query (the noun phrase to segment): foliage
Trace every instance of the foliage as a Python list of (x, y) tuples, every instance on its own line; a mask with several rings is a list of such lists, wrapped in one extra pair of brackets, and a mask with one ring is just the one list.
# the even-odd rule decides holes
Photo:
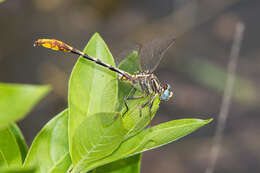
[(14, 84), (0, 83), (0, 111), (1, 109), (0, 116), (0, 128), (6, 126), (14, 121), (20, 120), (21, 118), (25, 116), (46, 93), (50, 90), (50, 86), (38, 86), (28, 85)]
[(18, 127), (14, 122), (20, 119), (25, 116), (40, 99), (50, 90), (50, 86), (42, 86), (24, 85), (12, 84), (0, 83), (0, 162), (1, 172), (30, 172), (35, 171), (31, 168), (25, 169), (21, 168), (24, 160), (26, 156), (28, 148), (25, 141), (23, 136)]
[[(28, 152), (25, 142), (17, 126), (11, 123), (18, 118), (16, 118), (6, 121), (10, 124), (5, 126), (0, 132), (0, 166), (3, 172), (35, 172), (40, 173), (71, 172), (75, 173), (80, 172), (136, 173), (140, 172), (141, 153), (169, 143), (185, 136), (210, 122), (212, 120), (190, 119), (182, 119), (166, 122), (152, 127), (146, 128), (156, 113), (159, 107), (160, 101), (158, 97), (156, 97), (151, 109), (151, 115), (149, 109), (149, 105), (140, 110), (140, 105), (148, 100), (144, 98), (127, 102), (129, 109), (127, 112), (122, 100), (127, 96), (131, 94), (131, 87), (117, 80), (116, 74), (98, 65), (83, 58), (79, 58), (72, 72), (69, 83), (68, 100), (68, 108), (56, 116), (45, 125), (35, 138)], [(90, 40), (85, 49), (84, 52), (91, 56), (96, 57), (108, 64), (115, 66), (113, 57), (102, 38), (96, 33)], [(13, 94), (12, 99), (17, 103), (16, 110), (3, 110), (13, 116), (17, 115), (19, 118), (30, 110), (32, 106), (48, 90), (45, 88), (44, 92), (36, 92), (41, 94), (36, 95), (33, 88), (27, 94), (27, 96), (36, 96), (27, 98), (27, 102), (19, 103), (23, 95), (19, 92)], [(119, 68), (132, 73), (138, 70), (138, 59), (137, 52), (134, 52), (119, 64)], [(136, 92), (135, 95), (140, 95), (140, 92)], [(4, 99), (10, 99), (7, 95)], [(139, 115), (141, 110), (142, 116)]]

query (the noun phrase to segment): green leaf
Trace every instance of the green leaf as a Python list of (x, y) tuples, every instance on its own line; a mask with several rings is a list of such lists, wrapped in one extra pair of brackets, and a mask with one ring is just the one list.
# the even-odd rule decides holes
[(26, 168), (16, 167), (13, 167), (9, 168), (0, 168), (0, 172), (3, 173), (35, 173), (36, 171), (36, 169), (34, 168)]
[[(107, 128), (102, 127), (102, 123), (92, 123), (96, 118), (91, 119), (85, 118), (91, 115), (91, 112), (97, 111), (99, 116), (104, 115), (113, 122), (113, 118), (117, 116), (113, 113), (117, 106), (113, 103), (120, 103), (122, 99), (129, 94), (125, 92), (127, 87), (130, 89), (128, 84), (128, 86), (119, 86), (121, 94), (121, 100), (117, 102), (117, 80), (112, 80), (116, 78), (116, 74), (112, 72), (115, 76), (111, 77), (110, 71), (91, 62), (87, 60), (79, 59), (72, 73), (70, 82), (69, 99), (70, 116), (69, 120), (70, 152), (74, 166), (73, 173), (87, 168), (85, 167), (91, 162), (102, 158), (112, 153), (119, 146), (123, 139), (125, 140), (130, 137), (140, 132), (150, 121), (155, 114), (159, 106), (159, 97), (156, 97), (150, 115), (149, 104), (145, 108), (141, 109), (141, 105), (147, 101), (149, 97), (129, 101), (129, 110), (123, 116), (123, 127), (121, 124), (112, 128), (111, 126), (112, 131)], [(123, 70), (134, 73), (138, 68), (137, 52), (134, 52), (126, 58), (120, 65)], [(97, 53), (103, 49), (107, 50), (105, 43), (98, 35), (94, 35), (87, 45), (86, 53), (91, 56), (90, 48), (95, 49)], [(109, 140), (103, 141), (102, 137), (103, 133), (113, 134), (109, 136), (114, 136), (118, 132), (124, 132), (120, 135), (118, 135), (118, 140), (113, 140), (112, 144)], [(98, 82), (106, 85), (101, 88), (97, 88), (97, 85), (96, 81), (101, 81)], [(96, 146), (100, 146), (100, 142), (104, 149), (97, 150)], [(93, 72), (91, 71), (91, 65), (98, 69)], [(135, 95), (140, 95), (142, 94), (139, 90)], [(103, 125), (106, 120), (102, 117)], [(104, 113), (107, 109), (111, 113)], [(102, 55), (104, 56), (112, 55), (107, 51), (108, 55)], [(97, 57), (104, 61), (96, 55), (92, 55), (93, 57)], [(96, 151), (92, 154), (93, 147)], [(100, 43), (103, 47), (97, 44), (96, 42)], [(90, 127), (96, 130), (87, 129)], [(113, 57), (111, 56), (110, 57), (113, 62)], [(113, 83), (110, 86), (111, 79)], [(95, 138), (91, 136), (100, 136)], [(98, 73), (102, 73), (102, 75), (98, 75)], [(95, 103), (95, 107), (91, 107)], [(100, 104), (100, 108), (96, 106)], [(105, 79), (110, 78), (109, 81)], [(88, 93), (93, 92), (97, 94)], [(95, 152), (98, 151), (103, 151), (101, 152)]]
[(144, 133), (144, 138), (140, 142), (138, 148), (136, 148), (133, 152), (133, 154), (142, 152), (156, 148), (160, 146), (165, 145), (173, 141), (175, 141), (189, 134), (212, 121), (212, 119), (207, 120), (195, 119), (178, 119), (180, 120), (175, 120), (164, 123), (162, 123), (156, 126), (149, 129), (145, 130), (143, 134), (136, 138), (138, 140)]
[(127, 158), (116, 161), (109, 164), (107, 164), (103, 166), (99, 167), (92, 171), (92, 173), (127, 173), (140, 173), (141, 160), (142, 156), (141, 154), (138, 154)]
[[(96, 170), (92, 171), (95, 172), (124, 172), (139, 172), (140, 168), (141, 154), (136, 156), (135, 156), (105, 165), (104, 167), (101, 167)], [(118, 67), (123, 70), (127, 72), (132, 74), (137, 71), (139, 70), (138, 59), (138, 55), (136, 51), (134, 51), (121, 62), (120, 63)], [(119, 81), (118, 86), (119, 90), (118, 95), (119, 100), (118, 103), (120, 103), (122, 109), (123, 103), (123, 99), (128, 96), (128, 95), (132, 88), (130, 85)], [(129, 119), (133, 121), (136, 120), (135, 123), (137, 125), (140, 118), (139, 113), (139, 109), (137, 108), (136, 107), (140, 101), (141, 100), (135, 101), (135, 105), (132, 104), (130, 109), (128, 113), (128, 117), (132, 117)], [(126, 130), (128, 126), (128, 131), (127, 131), (129, 135), (134, 128), (130, 129), (130, 128), (126, 123), (125, 126)], [(137, 116), (137, 119), (134, 119), (134, 116), (132, 116), (135, 112)], [(132, 110), (138, 111), (137, 113)], [(126, 135), (125, 139), (128, 136)], [(124, 122), (127, 123), (127, 121)], [(126, 117), (125, 115), (124, 118)]]
[(23, 135), (19, 128), (16, 124), (15, 125), (14, 123), (10, 125), (10, 128), (14, 135), (15, 135), (16, 141), (19, 147), (21, 153), (22, 161), (22, 162), (24, 161), (28, 151), (28, 147), (25, 140)]
[(5, 126), (24, 117), (35, 105), (50, 89), (50, 87), (45, 85), (40, 86), (32, 85), (9, 84), (4, 83), (0, 83), (0, 128)]
[[(117, 98), (117, 77), (116, 73), (111, 71), (92, 62), (81, 57), (77, 62), (72, 72), (69, 83), (69, 96), (68, 100), (69, 106), (69, 133), (70, 153), (74, 164), (77, 159), (72, 157), (76, 156), (73, 152), (75, 148), (75, 144), (74, 140), (75, 132), (81, 124), (88, 116), (93, 115), (97, 113), (104, 112), (114, 112), (116, 108)], [(93, 57), (98, 58), (102, 61), (115, 67), (115, 65), (113, 58), (110, 52), (102, 38), (96, 32), (90, 40), (84, 50), (84, 52)]]
[(194, 119), (182, 119), (178, 120), (170, 121), (168, 122), (159, 124), (159, 125), (146, 129), (143, 131), (123, 142), (118, 149), (109, 156), (101, 160), (95, 161), (87, 165), (87, 169), (84, 169), (83, 172), (89, 171), (97, 167), (111, 162), (131, 156), (148, 150), (153, 149), (177, 140), (191, 133), (197, 129), (207, 124), (212, 121), (212, 119), (208, 120)]
[[(137, 154), (137, 155), (124, 159), (113, 162), (100, 167), (92, 171), (94, 173), (101, 173), (105, 172), (110, 173), (121, 173), (119, 172), (126, 173), (139, 173), (140, 171), (141, 158), (141, 154)], [(122, 61), (120, 63), (118, 67), (119, 68), (131, 74), (140, 70), (139, 68), (138, 53), (134, 51), (129, 55)], [(125, 97), (127, 97), (132, 89), (130, 85), (120, 81), (118, 83), (118, 89), (119, 87), (118, 94), (118, 103), (121, 104), (121, 109), (124, 105), (122, 104)], [(132, 129), (129, 129), (128, 131), (129, 135), (131, 133), (130, 130)], [(128, 127), (127, 125), (124, 126)]]
[(0, 129), (0, 168), (1, 166), (6, 167), (13, 166), (17, 166), (17, 167), (22, 165), (22, 157), (19, 146), (16, 140), (16, 136), (13, 133), (10, 126)]
[(27, 156), (25, 160), (24, 167), (28, 167), (35, 166), (40, 168), (36, 171), (39, 173), (55, 173), (66, 172), (71, 164), (71, 160), (69, 155), (68, 136), (68, 111), (66, 110), (56, 116), (45, 125), (36, 137), (33, 142), (31, 146)]
[[(107, 156), (117, 149), (123, 140), (126, 133), (126, 131), (123, 126), (122, 117), (117, 117), (117, 113), (100, 113), (85, 118), (85, 119), (77, 129), (76, 129), (72, 144), (74, 147), (72, 151), (72, 158), (74, 158), (73, 163), (74, 167), (73, 171), (78, 172), (83, 169), (85, 169), (85, 165), (93, 161), (98, 160)], [(105, 123), (108, 119), (115, 119), (111, 124)]]

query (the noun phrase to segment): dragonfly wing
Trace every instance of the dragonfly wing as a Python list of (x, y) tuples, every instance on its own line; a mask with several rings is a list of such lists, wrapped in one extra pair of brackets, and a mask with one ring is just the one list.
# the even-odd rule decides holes
[[(116, 50), (112, 50), (112, 52), (113, 54), (117, 65), (120, 65), (123, 60), (124, 60), (135, 51), (138, 53), (140, 52), (140, 49), (141, 45), (137, 43), (129, 42), (131, 43), (123, 43), (120, 45), (116, 47)], [(139, 62), (139, 66), (140, 68), (140, 64)]]
[(147, 71), (152, 72), (157, 68), (164, 55), (167, 51), (175, 42), (175, 37), (171, 35), (167, 35), (158, 39), (153, 40), (147, 44), (141, 47), (139, 55), (140, 59), (140, 63), (143, 71)]

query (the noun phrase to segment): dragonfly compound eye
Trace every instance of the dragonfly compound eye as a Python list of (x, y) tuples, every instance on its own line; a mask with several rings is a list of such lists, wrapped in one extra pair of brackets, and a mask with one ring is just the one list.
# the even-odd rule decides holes
[(173, 92), (170, 85), (168, 83), (167, 85), (167, 89), (164, 90), (162, 95), (160, 97), (161, 100), (163, 100), (167, 101), (168, 100), (172, 97), (173, 93)]

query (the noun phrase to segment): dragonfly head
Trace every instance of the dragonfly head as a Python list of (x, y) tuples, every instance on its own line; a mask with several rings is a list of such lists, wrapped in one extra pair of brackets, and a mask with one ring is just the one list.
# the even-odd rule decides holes
[(168, 101), (173, 95), (173, 90), (169, 84), (166, 84), (164, 88), (163, 86), (164, 90), (161, 95), (160, 98), (160, 100)]

